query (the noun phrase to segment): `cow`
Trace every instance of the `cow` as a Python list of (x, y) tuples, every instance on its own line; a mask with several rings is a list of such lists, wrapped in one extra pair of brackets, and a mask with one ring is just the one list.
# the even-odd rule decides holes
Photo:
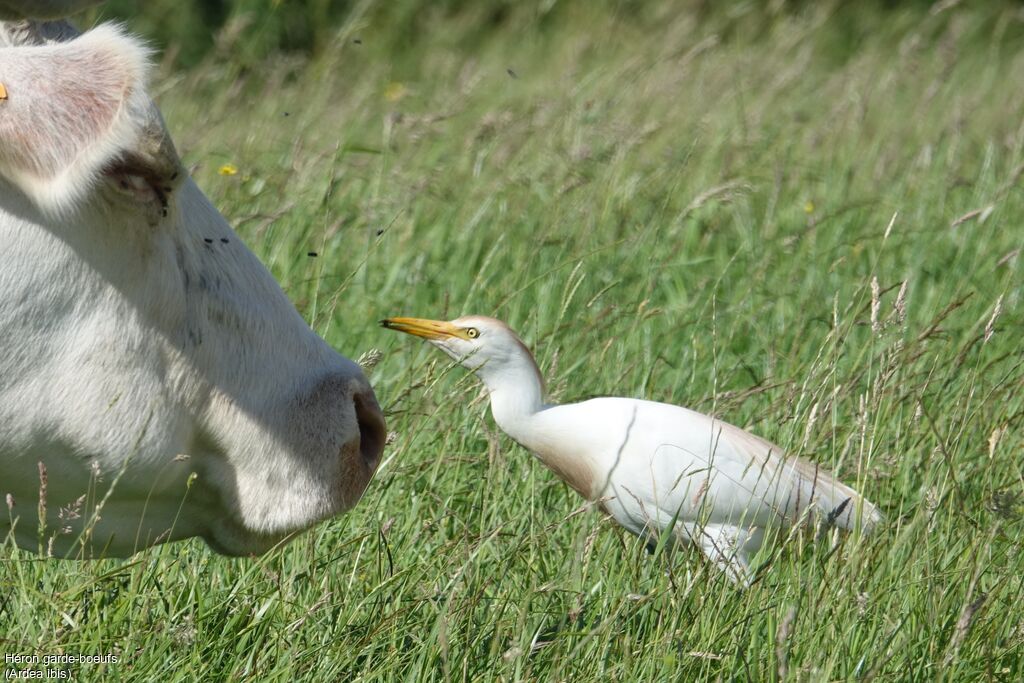
[(185, 170), (158, 110), (148, 95), (149, 49), (119, 26), (104, 24), (81, 33), (57, 15), (96, 0), (0, 1), (0, 541), (61, 558), (123, 557), (159, 543), (200, 536), (217, 553), (240, 556), (262, 553), (317, 522), (346, 511), (358, 501), (380, 461), (387, 430), (376, 397), (359, 366), (331, 349), (305, 322), (267, 270), (247, 248)]

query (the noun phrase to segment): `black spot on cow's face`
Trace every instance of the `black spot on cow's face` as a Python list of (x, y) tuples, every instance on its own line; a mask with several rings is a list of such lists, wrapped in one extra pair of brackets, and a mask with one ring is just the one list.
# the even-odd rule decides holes
[(220, 291), (223, 285), (222, 279), (216, 272), (200, 272), (198, 278), (198, 282), (197, 287), (200, 292), (216, 292)]
[(186, 266), (184, 247), (180, 243), (175, 245), (175, 258), (177, 267), (182, 276), (183, 287), (186, 293), (186, 295), (190, 285), (190, 279), (188, 270)]

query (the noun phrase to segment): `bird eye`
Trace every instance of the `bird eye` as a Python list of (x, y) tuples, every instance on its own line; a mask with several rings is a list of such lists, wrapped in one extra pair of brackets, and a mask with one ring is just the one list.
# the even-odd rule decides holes
[(479, 335), (479, 331), (475, 328), (468, 328), (466, 331), (467, 336), (471, 339), (476, 339)]

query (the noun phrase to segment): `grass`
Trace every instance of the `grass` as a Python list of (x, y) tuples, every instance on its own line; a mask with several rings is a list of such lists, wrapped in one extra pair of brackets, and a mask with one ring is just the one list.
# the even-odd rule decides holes
[[(395, 432), (385, 462), (358, 509), (257, 560), (225, 560), (196, 542), (151, 549), (126, 562), (54, 563), (4, 545), (0, 552), (0, 651), (118, 653), (119, 664), (76, 667), (80, 680), (716, 680), (1018, 680), (1024, 676), (1024, 551), (1022, 288), (1024, 22), (1016, 5), (881, 8), (810, 2), (801, 9), (673, 10), (674, 5), (561, 5), (550, 15), (524, 4), (509, 22), (484, 30), (472, 11), (429, 17), (413, 43), (396, 52), (387, 27), (356, 8), (315, 61), (281, 56), (254, 70), (232, 61), (228, 35), (217, 53), (189, 72), (162, 72), (154, 89), (194, 175), (319, 333), (352, 359), (374, 347), (384, 354), (369, 373)], [(888, 524), (872, 538), (791, 538), (751, 590), (739, 593), (689, 551), (651, 555), (496, 430), (477, 382), (422, 343), (375, 327), (386, 314), (451, 317), (465, 313), (493, 314), (510, 322), (534, 349), (556, 402), (607, 394), (647, 397), (715, 413), (833, 469), (886, 511)]]

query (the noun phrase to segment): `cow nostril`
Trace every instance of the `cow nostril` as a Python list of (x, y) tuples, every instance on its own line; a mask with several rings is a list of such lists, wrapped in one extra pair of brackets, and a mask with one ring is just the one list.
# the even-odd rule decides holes
[(374, 471), (379, 463), (384, 448), (386, 437), (386, 425), (381, 411), (372, 393), (356, 392), (353, 399), (360, 436), (359, 447), (361, 457), (370, 471)]

